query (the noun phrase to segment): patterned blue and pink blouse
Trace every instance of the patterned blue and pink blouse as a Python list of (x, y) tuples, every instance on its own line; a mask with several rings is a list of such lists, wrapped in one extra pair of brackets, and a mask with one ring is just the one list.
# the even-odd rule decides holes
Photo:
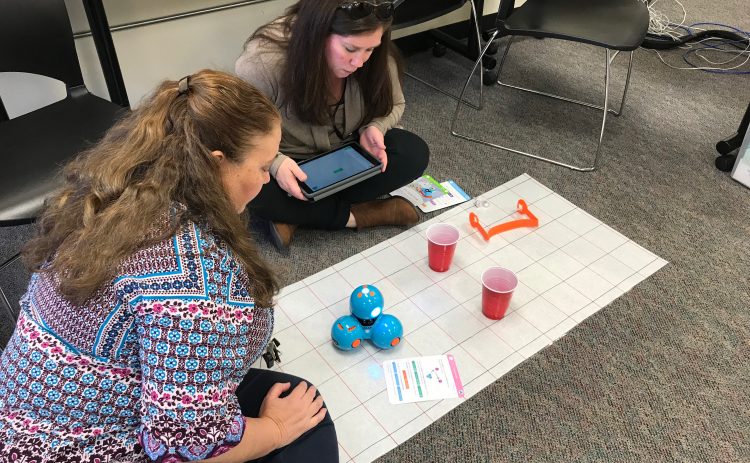
[(268, 343), (273, 327), (272, 309), (255, 307), (249, 291), (248, 277), (227, 246), (205, 228), (187, 222), (172, 238), (138, 251), (120, 265), (118, 276), (81, 306), (72, 305), (58, 293), (56, 276), (44, 273), (33, 274), (28, 291), (21, 301), (22, 310), (14, 333), (0, 359), (0, 455), (12, 462), (164, 462), (196, 460), (222, 454), (237, 444), (243, 435), (244, 421), (234, 392), (238, 384)]

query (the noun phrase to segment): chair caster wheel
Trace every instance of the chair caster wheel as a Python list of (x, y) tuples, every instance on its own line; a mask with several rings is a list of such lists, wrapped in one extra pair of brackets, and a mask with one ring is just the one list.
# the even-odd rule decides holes
[(489, 55), (495, 55), (499, 49), (499, 45), (498, 41), (493, 41), (493, 42), (487, 49), (486, 54)]
[(716, 158), (715, 163), (716, 168), (723, 172), (730, 172), (735, 164), (736, 159), (736, 155), (723, 155)]
[(484, 70), (483, 73), (483, 82), (484, 86), (493, 86), (496, 84), (497, 78), (497, 73), (488, 70)]
[(435, 43), (432, 49), (432, 53), (434, 57), (443, 57), (447, 52), (447, 47), (444, 45), (439, 43)]
[(737, 136), (733, 138), (728, 140), (723, 140), (718, 142), (715, 147), (716, 151), (721, 155), (727, 155), (733, 151), (739, 148), (741, 140), (739, 140)]

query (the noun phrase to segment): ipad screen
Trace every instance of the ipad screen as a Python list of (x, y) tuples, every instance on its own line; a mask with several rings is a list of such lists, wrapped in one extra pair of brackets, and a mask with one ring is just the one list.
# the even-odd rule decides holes
[(313, 192), (329, 186), (366, 170), (375, 165), (357, 152), (355, 148), (348, 146), (339, 150), (300, 165), (300, 167), (308, 176), (306, 183)]

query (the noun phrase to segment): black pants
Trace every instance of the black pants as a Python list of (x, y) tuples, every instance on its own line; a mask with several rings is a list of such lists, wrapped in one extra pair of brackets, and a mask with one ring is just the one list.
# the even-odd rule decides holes
[(273, 222), (286, 223), (321, 229), (340, 229), (345, 227), (349, 217), (351, 205), (375, 199), (405, 185), (422, 175), (429, 161), (429, 147), (419, 136), (402, 129), (390, 129), (385, 136), (385, 142), (388, 159), (386, 171), (360, 183), (319, 201), (313, 202), (302, 201), (288, 195), (274, 179), (263, 187), (260, 193), (248, 206), (251, 214)]
[[(287, 446), (280, 448), (261, 458), (252, 461), (252, 463), (291, 463), (315, 461), (323, 463), (338, 462), (338, 444), (334, 424), (328, 412), (323, 421)], [(291, 388), (281, 396), (283, 397), (303, 379), (280, 372), (252, 368), (248, 372), (236, 391), (243, 416), (258, 417), (260, 412), (261, 405), (270, 388), (276, 383), (291, 382)]]

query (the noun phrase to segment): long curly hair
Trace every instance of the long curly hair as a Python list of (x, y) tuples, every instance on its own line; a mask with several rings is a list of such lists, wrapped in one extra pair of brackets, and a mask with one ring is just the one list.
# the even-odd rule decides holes
[(251, 152), (256, 138), (268, 134), (280, 123), (280, 115), (274, 105), (256, 89), (235, 76), (213, 70), (203, 70), (188, 77), (188, 91), (179, 92), (178, 81), (165, 81), (136, 109), (116, 123), (99, 142), (81, 154), (64, 169), (64, 186), (49, 201), (38, 222), (38, 234), (25, 246), (24, 259), (30, 270), (54, 273), (59, 279), (61, 293), (72, 302), (82, 304), (100, 288), (114, 278), (119, 264), (137, 250), (170, 237), (188, 220), (207, 226), (232, 250), (247, 273), (256, 304), (270, 308), (273, 296), (278, 290), (278, 281), (253, 244), (247, 228), (247, 212), (239, 216), (224, 190), (217, 160), (210, 152), (220, 150), (230, 162), (241, 162), (246, 153)]
[(391, 19), (381, 20), (374, 14), (355, 20), (339, 7), (350, 0), (300, 0), (286, 10), (283, 16), (261, 27), (252, 34), (246, 43), (259, 39), (274, 43), (286, 52), (286, 60), (281, 81), (287, 104), (301, 121), (316, 125), (325, 125), (330, 121), (328, 80), (330, 72), (324, 52), (328, 36), (332, 34), (347, 36), (369, 33), (382, 26), (383, 32), (380, 46), (375, 49), (365, 64), (351, 75), (357, 80), (364, 99), (363, 123), (388, 115), (393, 109), (393, 86), (402, 84), (391, 80), (389, 69), (389, 59), (395, 59), (400, 77), (402, 70), (402, 62), (399, 53), (391, 39)]

